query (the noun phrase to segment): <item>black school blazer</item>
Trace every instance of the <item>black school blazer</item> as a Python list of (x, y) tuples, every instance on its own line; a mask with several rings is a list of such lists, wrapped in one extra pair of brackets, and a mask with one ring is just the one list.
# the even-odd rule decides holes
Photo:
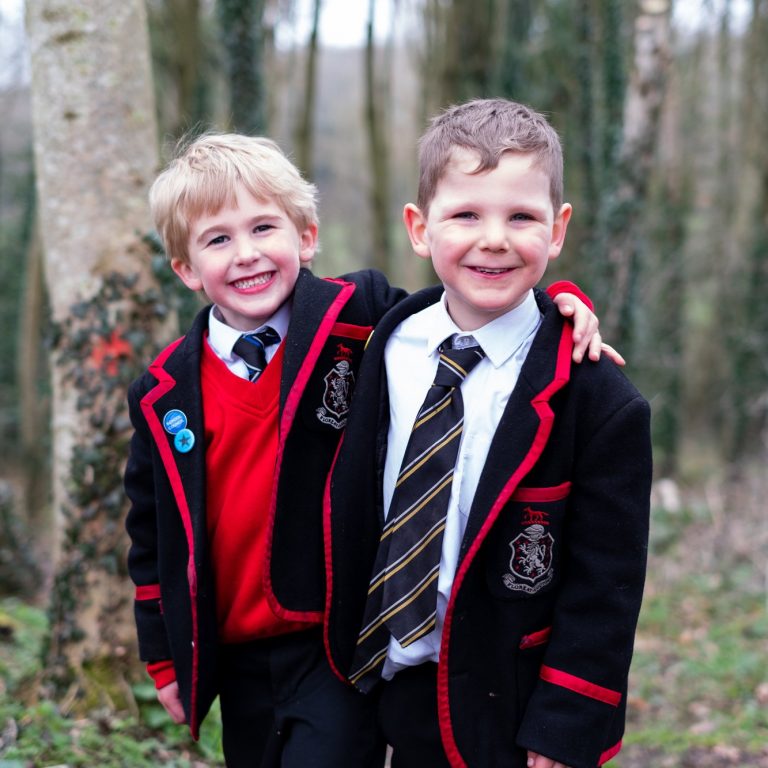
[[(543, 320), (495, 434), (469, 516), (444, 627), (438, 669), (438, 708), (444, 748), (452, 766), (476, 768), (523, 768), (528, 748), (575, 768), (595, 768), (618, 753), (624, 728), (628, 673), (646, 566), (651, 466), (648, 404), (616, 366), (606, 360), (571, 366), (571, 325), (563, 322), (548, 296), (536, 291)], [(325, 638), (334, 668), (341, 677), (348, 675), (383, 520), (381, 485), (388, 423), (388, 406), (383, 358), (386, 341), (399, 322), (440, 299), (442, 288), (416, 292), (389, 312), (376, 327), (359, 373), (355, 401), (326, 497), (328, 580)]]
[[(146, 661), (172, 659), (191, 733), (197, 738), (199, 726), (216, 695), (217, 623), (206, 527), (206, 478), (203, 407), (200, 379), (200, 362), (210, 308), (201, 310), (187, 335), (168, 346), (128, 390), (129, 411), (134, 428), (124, 483), (131, 503), (126, 523), (131, 542), (127, 567), (136, 587), (135, 613), (141, 658)], [(366, 270), (334, 280), (319, 279), (303, 268), (295, 286), (291, 319), (286, 337), (280, 395), (279, 440), (270, 508), (256, 511), (270, 518), (270, 554), (265, 566), (265, 584), (272, 609), (284, 619), (317, 623), (322, 619), (325, 601), (322, 501), (327, 475), (347, 417), (349, 397), (368, 335), (382, 314), (406, 294), (390, 287), (382, 274)], [(165, 415), (174, 410), (182, 410), (197, 441), (190, 452), (180, 452), (162, 423)]]

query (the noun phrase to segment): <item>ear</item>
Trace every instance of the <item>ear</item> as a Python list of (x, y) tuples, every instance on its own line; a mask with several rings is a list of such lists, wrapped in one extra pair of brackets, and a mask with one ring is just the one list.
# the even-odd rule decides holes
[(173, 270), (182, 281), (186, 287), (193, 291), (199, 291), (203, 290), (203, 285), (202, 281), (195, 270), (190, 263), (180, 260), (182, 259), (174, 258), (171, 261), (171, 266)]
[(318, 225), (315, 223), (310, 223), (300, 234), (300, 247), (299, 258), (301, 263), (310, 263), (314, 257), (317, 248), (318, 238)]
[(403, 220), (414, 252), (420, 257), (425, 259), (429, 259), (431, 254), (426, 230), (427, 218), (421, 210), (415, 205), (411, 203), (405, 205), (403, 212)]
[(552, 237), (549, 248), (549, 253), (548, 258), (551, 260), (557, 258), (563, 247), (567, 229), (572, 213), (572, 206), (568, 203), (564, 203), (555, 217), (553, 224)]

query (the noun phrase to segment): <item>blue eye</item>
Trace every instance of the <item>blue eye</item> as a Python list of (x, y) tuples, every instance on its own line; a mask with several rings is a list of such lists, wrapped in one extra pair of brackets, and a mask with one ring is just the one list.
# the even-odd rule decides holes
[(217, 245), (226, 242), (228, 238), (226, 235), (220, 235), (215, 237), (209, 241), (208, 245)]
[(264, 233), (274, 228), (272, 224), (260, 224), (255, 226), (253, 231), (256, 233)]

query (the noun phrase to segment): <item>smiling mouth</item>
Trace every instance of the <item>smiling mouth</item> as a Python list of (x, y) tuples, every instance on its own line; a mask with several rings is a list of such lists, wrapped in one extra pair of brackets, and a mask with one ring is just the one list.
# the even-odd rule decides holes
[(506, 273), (512, 271), (513, 268), (492, 268), (476, 267), (472, 267), (471, 269), (482, 274), (497, 275)]
[(254, 277), (233, 281), (232, 285), (237, 289), (247, 289), (261, 286), (267, 284), (272, 278), (275, 272), (269, 272)]

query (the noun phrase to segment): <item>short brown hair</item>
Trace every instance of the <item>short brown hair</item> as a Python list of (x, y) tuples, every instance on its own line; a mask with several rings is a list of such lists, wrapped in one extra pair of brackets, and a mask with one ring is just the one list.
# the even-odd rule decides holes
[(550, 181), (550, 197), (556, 214), (563, 202), (563, 160), (561, 143), (558, 134), (543, 115), (522, 104), (504, 99), (478, 99), (450, 107), (435, 117), (419, 141), (419, 183), (417, 205), (426, 213), (455, 148), (459, 147), (477, 152), (480, 158), (475, 174), (497, 167), (501, 157), (506, 151), (534, 154), (536, 166), (548, 174)]
[(152, 215), (169, 259), (177, 259), (185, 263), (189, 262), (188, 243), (191, 222), (203, 215), (215, 213), (224, 206), (234, 204), (238, 186), (242, 185), (256, 198), (274, 200), (282, 207), (300, 232), (318, 221), (315, 186), (302, 178), (300, 173), (275, 142), (269, 139), (238, 134), (220, 134), (208, 133), (180, 143), (173, 159), (152, 185), (149, 196)]

